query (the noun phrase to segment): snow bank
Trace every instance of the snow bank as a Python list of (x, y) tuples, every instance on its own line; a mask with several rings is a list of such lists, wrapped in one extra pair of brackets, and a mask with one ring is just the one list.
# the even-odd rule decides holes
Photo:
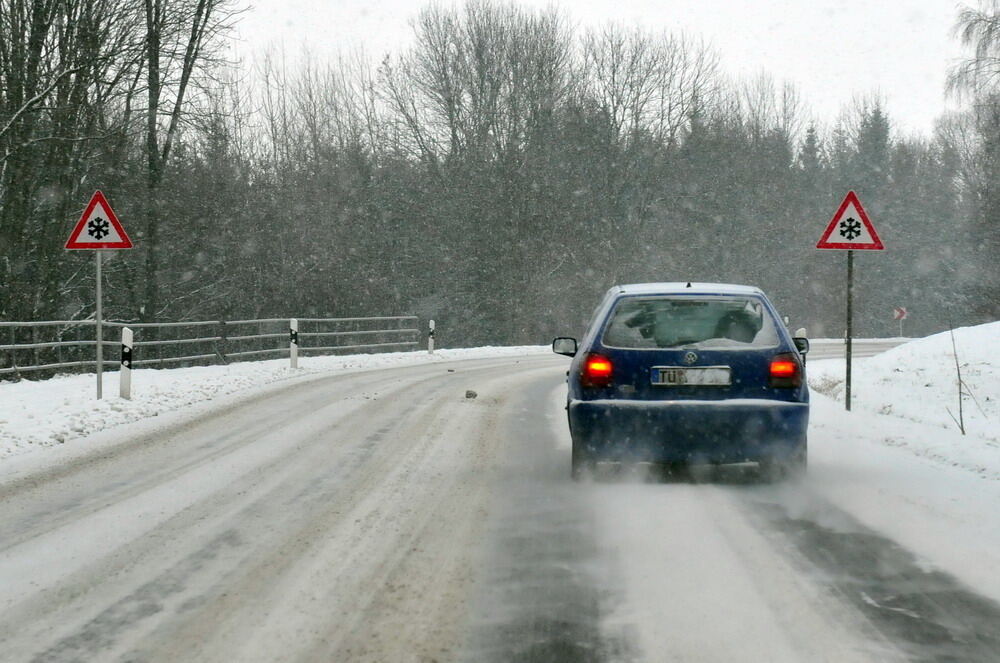
[(300, 368), (294, 371), (289, 368), (287, 359), (238, 363), (229, 365), (166, 369), (136, 369), (133, 373), (133, 400), (118, 398), (118, 380), (116, 372), (104, 375), (104, 400), (95, 400), (95, 374), (59, 376), (47, 380), (0, 383), (0, 459), (31, 450), (61, 444), (118, 425), (146, 418), (225, 395), (276, 382), (333, 372), (342, 372), (460, 360), (516, 356), (551, 352), (547, 346), (521, 346), (437, 350), (433, 355), (423, 352), (413, 352), (317, 357), (300, 357)]
[[(974, 591), (1000, 603), (1000, 521), (996, 507), (1000, 502), (1000, 447), (982, 438), (961, 435), (953, 424), (951, 430), (891, 415), (867, 411), (861, 400), (851, 413), (845, 413), (843, 403), (814, 393), (810, 419), (810, 456), (808, 478), (799, 486), (780, 486), (776, 488), (787, 492), (785, 502), (793, 516), (817, 520), (834, 529), (853, 527), (826, 508), (825, 502), (832, 503), (869, 528), (881, 533), (913, 553), (928, 570), (943, 569)], [(818, 501), (811, 499), (812, 494), (823, 498)]]
[[(958, 417), (958, 398), (955, 362), (951, 336), (947, 332), (912, 341), (873, 357), (854, 361), (852, 393), (852, 414), (846, 417), (842, 409), (835, 423), (831, 412), (814, 402), (812, 421), (849, 430), (859, 439), (863, 437), (884, 446), (897, 447), (941, 464), (957, 467), (991, 479), (1000, 479), (1000, 322), (955, 330), (955, 342), (967, 394), (962, 402), (967, 435), (962, 436), (954, 419)], [(845, 366), (841, 359), (813, 361), (809, 366), (809, 382), (812, 389), (843, 403)]]
[[(547, 354), (549, 349), (541, 346), (440, 350), (433, 355), (417, 352), (301, 358), (299, 371), (289, 370), (287, 359), (216, 366), (169, 369), (139, 369), (134, 372), (133, 401), (117, 398), (117, 377), (113, 372), (105, 377), (105, 400), (94, 400), (94, 375), (61, 376), (47, 380), (0, 384), (0, 459), (37, 448), (54, 446), (106, 429), (283, 380), (340, 372), (468, 359)], [(880, 445), (904, 448), (911, 453), (994, 478), (1000, 478), (1000, 322), (955, 330), (956, 343), (968, 393), (963, 405), (968, 435), (961, 437), (947, 410), (957, 416), (957, 395), (951, 337), (946, 333), (908, 342), (872, 358), (854, 361), (854, 414), (867, 416), (863, 426)], [(809, 367), (810, 387), (828, 396), (843, 400), (843, 360), (811, 360)], [(816, 424), (823, 416), (819, 408), (812, 415)]]

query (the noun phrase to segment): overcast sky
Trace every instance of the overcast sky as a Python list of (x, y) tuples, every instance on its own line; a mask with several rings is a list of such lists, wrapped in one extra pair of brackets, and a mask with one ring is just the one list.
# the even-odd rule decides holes
[[(682, 31), (707, 38), (719, 51), (723, 68), (733, 74), (753, 74), (762, 70), (797, 85), (814, 118), (830, 123), (854, 95), (878, 92), (884, 97), (895, 129), (905, 133), (930, 133), (934, 120), (947, 106), (943, 91), (947, 67), (963, 53), (951, 32), (959, 4), (950, 0), (629, 0), (580, 0), (553, 3), (583, 28), (612, 21), (659, 30)], [(240, 53), (246, 57), (272, 44), (282, 44), (289, 55), (299, 52), (304, 42), (317, 54), (330, 54), (360, 46), (375, 59), (404, 47), (411, 39), (410, 19), (424, 3), (414, 0), (252, 0), (253, 8), (243, 17), (238, 32), (241, 39)], [(518, 5), (541, 8), (554, 4), (546, 0), (519, 0)]]

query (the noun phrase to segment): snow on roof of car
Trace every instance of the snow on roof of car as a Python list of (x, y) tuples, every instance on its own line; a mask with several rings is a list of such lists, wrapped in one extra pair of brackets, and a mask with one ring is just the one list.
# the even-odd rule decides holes
[(672, 282), (664, 283), (650, 283), (628, 284), (619, 285), (612, 288), (613, 292), (626, 295), (639, 294), (752, 294), (762, 295), (763, 293), (760, 289), (754, 286), (718, 283)]

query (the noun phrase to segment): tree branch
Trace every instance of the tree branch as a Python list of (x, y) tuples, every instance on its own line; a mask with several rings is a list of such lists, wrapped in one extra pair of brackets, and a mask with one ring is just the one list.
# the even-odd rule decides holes
[(23, 104), (22, 107), (15, 112), (7, 123), (0, 131), (0, 139), (9, 132), (20, 117), (29, 112), (45, 98), (66, 76), (77, 73), (82, 70), (82, 67), (76, 67), (62, 72), (43, 90)]

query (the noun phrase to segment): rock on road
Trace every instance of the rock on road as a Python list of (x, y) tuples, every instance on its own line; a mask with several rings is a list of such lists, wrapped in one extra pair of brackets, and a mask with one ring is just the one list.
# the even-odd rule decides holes
[(789, 491), (809, 497), (807, 486), (762, 486), (750, 468), (715, 470), (711, 475), (679, 478), (629, 474), (580, 484), (568, 480), (568, 441), (562, 409), (565, 358), (535, 357), (468, 361), (306, 379), (270, 389), (170, 428), (134, 425), (135, 435), (59, 462), (14, 472), (0, 466), (0, 661), (732, 661), (995, 660), (1000, 610), (941, 574), (927, 573), (904, 550), (873, 533), (847, 535), (828, 526), (837, 509), (819, 504), (822, 519), (788, 514)]

